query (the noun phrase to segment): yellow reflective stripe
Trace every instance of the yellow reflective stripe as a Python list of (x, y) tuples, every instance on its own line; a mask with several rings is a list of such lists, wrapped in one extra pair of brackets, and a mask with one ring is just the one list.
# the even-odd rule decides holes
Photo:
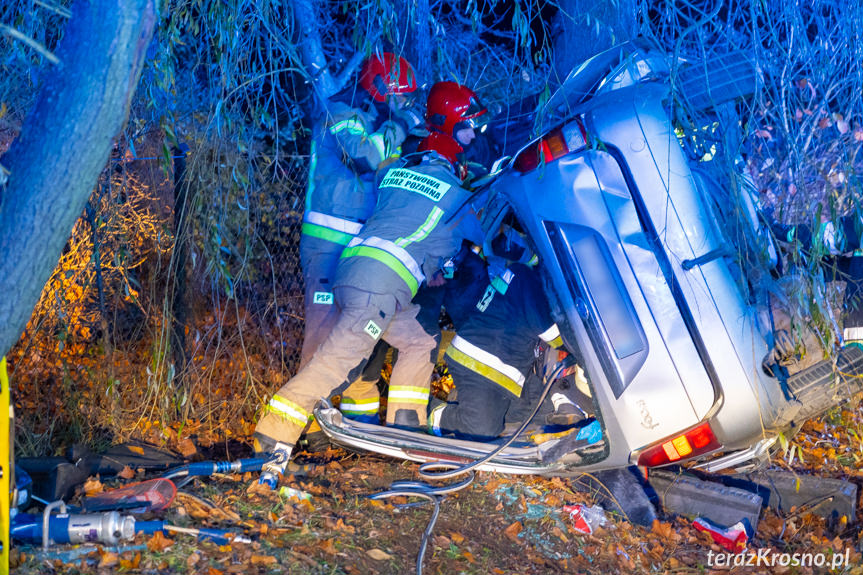
[(371, 258), (381, 262), (393, 271), (405, 282), (409, 289), (412, 297), (416, 295), (419, 285), (416, 279), (415, 279), (400, 260), (383, 250), (367, 246), (359, 246), (349, 247), (345, 248), (341, 254), (340, 258), (345, 258), (357, 256)]
[(313, 419), (313, 415), (309, 412), (297, 404), (278, 395), (274, 395), (268, 403), (266, 410), (283, 418), (291, 421), (299, 425), (304, 426)]
[(445, 211), (435, 206), (430, 212), (423, 224), (414, 232), (406, 238), (398, 238), (395, 243), (400, 247), (405, 247), (410, 244), (421, 241), (426, 238), (437, 225)]
[(303, 222), (301, 229), (302, 234), (332, 242), (341, 245), (346, 245), (356, 236), (307, 222)]
[(440, 427), (440, 423), (442, 418), (443, 410), (448, 404), (443, 404), (438, 406), (431, 410), (428, 417), (428, 422), (431, 429), (434, 435), (441, 436), (442, 434)]
[(365, 239), (355, 238), (351, 241), (339, 257), (344, 258), (357, 256), (368, 257), (379, 261), (387, 266), (401, 278), (407, 285), (411, 292), (412, 296), (416, 295), (419, 286), (425, 279), (419, 264), (405, 249), (387, 240), (373, 236)]
[(525, 380), (524, 376), (519, 369), (503, 362), (500, 358), (489, 352), (471, 343), (460, 336), (456, 335), (451, 342), (451, 346), (474, 358), (501, 373), (521, 386)]
[(374, 414), (379, 411), (380, 403), (378, 399), (362, 400), (353, 400), (349, 398), (343, 398), (340, 405), (340, 409), (343, 413), (352, 414)]
[(512, 393), (517, 397), (521, 396), (522, 387), (510, 378), (506, 376), (494, 369), (474, 359), (451, 346), (446, 350), (446, 355), (452, 360), (499, 385)]
[(354, 404), (347, 402), (343, 401), (340, 405), (340, 409), (344, 412), (359, 413), (375, 413), (379, 411), (380, 405), (378, 401), (373, 404), (369, 404), (365, 405), (359, 404)]
[(330, 133), (334, 135), (346, 130), (352, 135), (360, 135), (365, 136), (367, 133), (364, 123), (357, 118), (352, 117), (333, 124), (329, 129)]
[(429, 388), (421, 386), (391, 386), (389, 391), (395, 390), (416, 392), (420, 393), (424, 393), (429, 394)]
[(369, 399), (355, 399), (351, 397), (342, 397), (342, 404), (349, 403), (353, 405), (363, 405), (375, 403), (373, 404), (378, 405), (381, 401), (375, 398)]
[(430, 392), (429, 388), (404, 386), (390, 386), (388, 394), (388, 398), (389, 402), (408, 403), (418, 405), (427, 405), (429, 398)]
[[(518, 371), (516, 379), (510, 376), (515, 368), (502, 363), (499, 359), (484, 352), (488, 355), (495, 358), (499, 364), (497, 367), (493, 367), (487, 363), (477, 358), (475, 354), (469, 355), (465, 352), (451, 344), (446, 351), (446, 355), (454, 361), (501, 386), (518, 397), (520, 397), (524, 381), (524, 376)], [(498, 368), (502, 367), (503, 371)]]
[(378, 152), (380, 160), (386, 159), (389, 155), (386, 149), (387, 148), (385, 138), (380, 134), (374, 133), (369, 136), (369, 140)]
[(563, 347), (563, 341), (561, 336), (558, 336), (552, 340), (547, 343), (553, 348), (556, 349)]
[(549, 328), (538, 336), (547, 343), (550, 343), (554, 340), (560, 338), (560, 332), (558, 327), (555, 323)]

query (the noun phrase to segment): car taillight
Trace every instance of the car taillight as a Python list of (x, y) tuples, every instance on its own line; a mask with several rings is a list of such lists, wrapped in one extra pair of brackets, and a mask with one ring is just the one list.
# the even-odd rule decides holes
[(641, 466), (651, 467), (660, 466), (680, 460), (695, 457), (713, 451), (722, 447), (715, 437), (708, 422), (704, 422), (679, 435), (665, 440), (643, 450), (639, 456), (637, 464)]
[(569, 153), (582, 150), (586, 147), (586, 132), (580, 118), (570, 123), (552, 130), (540, 139), (534, 142), (520, 152), (513, 162), (513, 168), (522, 173), (526, 173), (535, 169), (542, 163), (550, 163)]

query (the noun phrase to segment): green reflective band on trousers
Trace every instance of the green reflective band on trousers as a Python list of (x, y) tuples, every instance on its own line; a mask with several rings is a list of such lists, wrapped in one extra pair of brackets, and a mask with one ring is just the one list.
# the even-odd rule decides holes
[(512, 379), (499, 371), (471, 357), (460, 350), (453, 347), (449, 346), (446, 351), (445, 355), (466, 368), (488, 379), (512, 393), (517, 397), (521, 397), (522, 386)]
[(353, 257), (355, 256), (368, 257), (379, 261), (384, 264), (397, 274), (407, 285), (411, 292), (412, 297), (416, 295), (419, 286), (417, 280), (400, 260), (391, 254), (383, 250), (374, 247), (361, 245), (351, 247), (347, 247), (341, 254), (341, 258)]
[(301, 230), (302, 234), (332, 242), (341, 245), (347, 245), (354, 236), (349, 234), (318, 225), (307, 222), (303, 222)]

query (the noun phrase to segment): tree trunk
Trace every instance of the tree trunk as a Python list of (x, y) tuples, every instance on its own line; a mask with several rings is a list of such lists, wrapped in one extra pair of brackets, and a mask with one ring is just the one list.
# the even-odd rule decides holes
[(560, 10), (553, 21), (554, 47), (554, 69), (561, 82), (570, 71), (590, 57), (615, 45), (634, 38), (637, 33), (637, 0), (620, 0), (613, 2), (605, 0), (563, 0), (560, 4)]
[(434, 72), (432, 58), (433, 50), (430, 21), (431, 16), (429, 0), (416, 0), (412, 2), (397, 3), (396, 9), (399, 26), (400, 45), (395, 50), (409, 61), (417, 74), (417, 78), (420, 83), (426, 83), (430, 86), (434, 80)]
[(49, 72), (19, 136), (0, 161), (11, 173), (0, 198), (0, 295), (0, 356), (8, 351), (23, 331), (44, 286), (56, 264), (75, 222), (82, 211), (112, 148), (112, 141), (125, 122), (156, 21), (155, 0), (76, 0), (63, 38), (56, 53), (62, 63)]
[(302, 61), (310, 78), (319, 102), (323, 101), (338, 91), (323, 50), (318, 18), (315, 12), (314, 2), (310, 0), (294, 0), (293, 5), (294, 17), (298, 28), (297, 41), (299, 42)]

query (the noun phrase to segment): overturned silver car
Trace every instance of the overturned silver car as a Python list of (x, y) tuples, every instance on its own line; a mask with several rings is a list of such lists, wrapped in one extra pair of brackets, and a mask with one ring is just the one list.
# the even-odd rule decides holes
[[(720, 110), (752, 91), (758, 75), (745, 58), (734, 54), (712, 64), (713, 78), (695, 65), (688, 76), (672, 71), (668, 56), (645, 45), (630, 43), (598, 55), (574, 70), (539, 115), (548, 129), (505, 162), (485, 191), (476, 196), (490, 234), (507, 218), (516, 220), (534, 245), (549, 300), (566, 345), (586, 374), (592, 405), (586, 406), (602, 427), (602, 440), (586, 445), (560, 438), (538, 444), (517, 440), (484, 464), (482, 468), (510, 473), (562, 474), (637, 465), (651, 467), (691, 461), (706, 470), (745, 469), (764, 461), (779, 435), (849, 398), (859, 389), (863, 352), (852, 346), (787, 378), (763, 365), (772, 345), (771, 326), (761, 319), (738, 236), (742, 235), (768, 267), (778, 257), (743, 172), (731, 162), (719, 163), (716, 139), (718, 121), (700, 134), (681, 130), (681, 118), (692, 109)], [(324, 432), (338, 444), (416, 461), (469, 461), (487, 455), (501, 445), (446, 438), (355, 422), (326, 404), (315, 412)], [(722, 221), (730, 210), (736, 212), (734, 223)], [(731, 200), (739, 210), (722, 209)]]

